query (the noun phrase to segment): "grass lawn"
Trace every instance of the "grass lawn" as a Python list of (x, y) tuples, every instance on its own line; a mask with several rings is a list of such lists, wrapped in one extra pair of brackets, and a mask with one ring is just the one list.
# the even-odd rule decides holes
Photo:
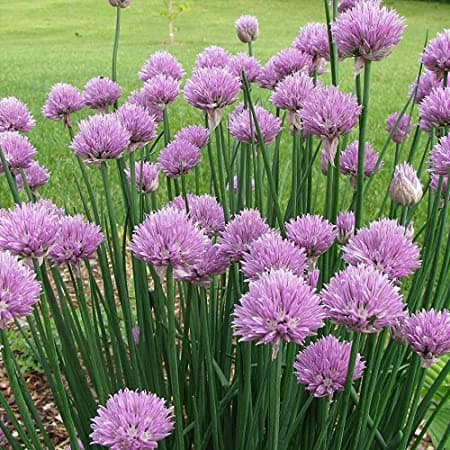
[[(37, 120), (37, 126), (29, 136), (37, 148), (39, 161), (50, 169), (52, 175), (49, 185), (42, 190), (43, 195), (51, 198), (59, 204), (71, 206), (77, 197), (74, 176), (78, 174), (71, 151), (68, 147), (68, 135), (60, 123), (44, 121), (40, 110), (53, 83), (65, 81), (82, 88), (87, 80), (96, 75), (110, 76), (111, 49), (114, 30), (115, 11), (106, 0), (18, 0), (3, 3), (0, 18), (0, 37), (2, 44), (0, 79), (0, 97), (14, 95), (28, 104)], [(300, 27), (310, 21), (324, 21), (323, 5), (320, 0), (256, 0), (249, 2), (242, 0), (194, 0), (192, 9), (179, 17), (176, 22), (176, 44), (170, 47), (164, 43), (168, 36), (166, 19), (158, 14), (163, 1), (153, 0), (133, 0), (131, 7), (123, 11), (122, 30), (119, 54), (119, 80), (126, 98), (129, 92), (141, 85), (136, 74), (148, 56), (158, 49), (167, 49), (175, 55), (189, 72), (197, 54), (205, 47), (213, 44), (223, 46), (232, 52), (245, 51), (246, 47), (237, 40), (234, 31), (234, 20), (240, 15), (246, 13), (257, 15), (260, 21), (261, 35), (255, 46), (255, 54), (264, 63), (279, 50), (290, 45)], [(386, 61), (374, 64), (369, 138), (378, 148), (385, 141), (384, 122), (387, 115), (401, 108), (404, 103), (410, 84), (416, 77), (419, 55), (428, 29), (431, 37), (447, 25), (450, 14), (450, 4), (392, 0), (384, 2), (389, 6), (394, 6), (407, 20), (408, 26), (402, 43)], [(201, 123), (201, 116), (181, 99), (171, 108), (172, 126), (175, 130), (188, 123)], [(341, 66), (342, 89), (352, 89), (352, 64), (349, 60)], [(389, 170), (380, 179), (387, 181)], [(7, 197), (1, 195), (4, 204)]]

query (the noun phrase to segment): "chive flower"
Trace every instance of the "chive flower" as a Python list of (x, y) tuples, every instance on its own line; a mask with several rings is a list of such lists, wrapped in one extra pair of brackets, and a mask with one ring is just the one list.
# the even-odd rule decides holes
[(414, 93), (414, 90), (416, 90), (414, 100), (415, 104), (421, 104), (425, 97), (427, 97), (435, 87), (443, 87), (443, 80), (439, 80), (435, 72), (429, 71), (428, 70), (419, 76), (418, 82), (413, 82), (410, 87), (409, 97)]
[(86, 83), (83, 94), (83, 99), (86, 106), (100, 112), (108, 112), (108, 108), (118, 100), (121, 94), (121, 87), (115, 82), (106, 77), (100, 77), (102, 76), (93, 78)]
[(432, 173), (443, 176), (448, 176), (450, 169), (450, 134), (443, 137), (440, 140), (433, 148), (430, 155), (430, 166)]
[[(30, 166), (37, 152), (34, 146), (30, 142), (27, 137), (21, 135), (15, 131), (7, 131), (0, 134), (0, 147), (9, 168), (12, 172), (16, 173), (21, 169), (25, 169)], [(3, 166), (0, 160), (0, 172), (4, 172)]]
[(126, 8), (127, 7), (131, 4), (131, 0), (109, 0), (110, 5), (114, 7)]
[(65, 125), (72, 126), (71, 114), (81, 110), (85, 106), (82, 94), (76, 87), (66, 83), (57, 83), (52, 88), (42, 109), (43, 114), (45, 118), (56, 121), (63, 120)]
[(309, 23), (300, 29), (298, 35), (292, 44), (292, 47), (310, 55), (313, 60), (313, 64), (316, 71), (324, 64), (324, 62), (330, 60), (330, 54), (328, 32), (326, 25), (322, 23)]
[(346, 244), (349, 240), (355, 233), (355, 215), (353, 211), (349, 211), (345, 212), (340, 212), (337, 217), (336, 222), (336, 227), (337, 233), (336, 238), (336, 242), (342, 245)]
[(168, 105), (174, 103), (180, 92), (180, 81), (177, 80), (163, 74), (158, 74), (146, 81), (141, 91), (146, 103), (158, 110), (162, 111), (167, 108)]
[(435, 87), (428, 96), (425, 97), (420, 106), (419, 112), (420, 118), (419, 126), (424, 131), (430, 132), (435, 128), (446, 127), (450, 126), (450, 87)]
[(198, 55), (196, 61), (195, 66), (195, 70), (206, 68), (220, 68), (224, 69), (228, 68), (231, 60), (231, 56), (229, 52), (223, 48), (218, 46), (212, 46), (205, 48), (203, 52)]
[(313, 59), (310, 55), (295, 48), (289, 48), (282, 50), (273, 57), (273, 67), (277, 77), (278, 82), (282, 80), (287, 76), (297, 72), (303, 72), (307, 74), (312, 75), (314, 71)]
[(207, 145), (209, 140), (209, 131), (205, 128), (201, 126), (192, 125), (183, 128), (179, 130), (175, 136), (175, 140), (183, 140), (188, 142), (192, 144), (201, 149)]
[(0, 132), (11, 131), (29, 132), (35, 127), (35, 121), (26, 105), (15, 97), (6, 97), (1, 99), (0, 100)]
[(389, 188), (389, 193), (391, 198), (394, 203), (404, 206), (411, 206), (419, 203), (423, 195), (423, 186), (414, 168), (405, 162), (395, 166), (394, 175)]
[[(41, 166), (38, 162), (33, 160), (27, 168), (23, 169), (26, 181), (31, 191), (35, 192), (39, 188), (46, 184), (50, 177), (50, 173), (45, 167)], [(19, 173), (15, 175), (18, 190), (20, 191), (24, 190), (24, 186), (22, 174)]]
[(406, 140), (407, 140), (412, 131), (414, 127), (413, 119), (409, 115), (403, 114), (399, 121), (400, 112), (399, 114), (398, 112), (393, 114), (387, 119), (386, 124), (386, 129), (388, 133), (391, 133), (394, 128), (398, 120), (397, 126), (392, 136), (392, 139), (395, 143), (400, 144)]
[(243, 15), (236, 20), (235, 25), (236, 32), (238, 37), (240, 41), (244, 43), (248, 43), (256, 40), (259, 35), (259, 24), (258, 20), (255, 16), (247, 15)]
[(354, 7), (357, 3), (361, 2), (372, 3), (376, 5), (380, 5), (381, 4), (381, 0), (341, 0), (338, 5), (338, 13), (342, 13)]
[[(159, 186), (159, 170), (157, 165), (155, 164), (143, 161), (136, 161), (135, 164), (135, 176), (136, 190), (141, 193), (146, 194), (153, 192), (157, 190)], [(131, 183), (131, 173), (130, 169), (125, 169), (125, 174), (129, 183)]]
[(170, 178), (177, 178), (187, 174), (199, 164), (201, 160), (201, 153), (199, 148), (187, 141), (177, 139), (168, 144), (161, 152), (158, 158), (158, 168)]
[(133, 91), (129, 96), (127, 100), (127, 104), (134, 104), (143, 107), (154, 120), (157, 123), (161, 123), (163, 120), (163, 111), (157, 108), (149, 102), (149, 101), (145, 96), (142, 89), (138, 91), (137, 90)]
[(229, 67), (230, 72), (236, 77), (241, 78), (243, 72), (248, 82), (252, 83), (258, 80), (260, 76), (263, 69), (261, 65), (257, 59), (245, 53), (239, 53), (239, 54), (232, 56), (230, 60)]
[(185, 72), (182, 66), (175, 57), (166, 51), (158, 51), (151, 55), (146, 62), (139, 73), (139, 79), (145, 82), (157, 75), (164, 75), (173, 79), (179, 81), (185, 76)]
[(445, 75), (450, 71), (450, 29), (446, 29), (442, 32), (437, 34), (437, 36), (428, 43), (422, 54), (421, 61), (426, 68), (431, 71), (436, 73), (439, 79), (443, 79)]

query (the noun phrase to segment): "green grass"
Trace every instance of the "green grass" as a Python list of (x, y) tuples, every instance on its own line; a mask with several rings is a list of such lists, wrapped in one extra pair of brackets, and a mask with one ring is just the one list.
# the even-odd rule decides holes
[[(114, 31), (115, 11), (106, 0), (17, 0), (13, 2), (3, 2), (0, 18), (0, 37), (2, 44), (2, 69), (0, 73), (0, 97), (15, 95), (29, 105), (38, 122), (30, 137), (39, 152), (38, 159), (52, 171), (51, 182), (42, 191), (43, 196), (51, 197), (60, 205), (75, 205), (77, 196), (74, 175), (78, 174), (71, 151), (68, 147), (68, 135), (60, 123), (44, 121), (40, 111), (50, 87), (57, 82), (65, 81), (82, 88), (87, 80), (96, 75), (110, 76), (111, 50)], [(232, 52), (245, 51), (246, 47), (237, 40), (234, 31), (234, 20), (243, 13), (255, 14), (260, 19), (261, 35), (255, 45), (255, 54), (263, 62), (282, 48), (289, 46), (301, 26), (310, 21), (324, 21), (323, 4), (321, 0), (255, 0), (251, 2), (244, 0), (194, 0), (192, 9), (179, 17), (176, 22), (176, 45), (170, 46), (164, 44), (168, 34), (166, 18), (159, 16), (160, 0), (133, 0), (132, 6), (123, 12), (122, 31), (119, 53), (119, 81), (126, 97), (131, 90), (141, 86), (136, 74), (150, 54), (159, 49), (167, 49), (175, 55), (189, 72), (197, 54), (205, 47), (213, 44), (223, 46)], [(449, 24), (450, 4), (428, 4), (418, 1), (391, 1), (384, 2), (396, 8), (407, 20), (408, 27), (403, 41), (386, 61), (374, 64), (369, 138), (378, 148), (385, 139), (384, 122), (387, 115), (402, 108), (410, 85), (416, 76), (419, 56), (428, 29), (431, 36)], [(187, 123), (201, 123), (201, 116), (181, 100), (171, 107), (172, 127), (176, 129)], [(341, 66), (342, 88), (348, 90), (352, 89), (352, 66), (349, 60)], [(7, 196), (0, 195), (4, 203)]]

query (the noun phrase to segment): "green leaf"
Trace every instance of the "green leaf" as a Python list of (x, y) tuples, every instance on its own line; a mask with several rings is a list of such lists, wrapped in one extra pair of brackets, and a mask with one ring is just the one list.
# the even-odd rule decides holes
[[(444, 448), (448, 448), (450, 445), (450, 437), (447, 438), (446, 442), (441, 443), (442, 437), (448, 427), (450, 414), (450, 401), (447, 401), (447, 406), (441, 409), (434, 419), (429, 428), (429, 432), (434, 446), (438, 446), (439, 444)], [(431, 415), (432, 411), (431, 409), (427, 415), (427, 416)]]

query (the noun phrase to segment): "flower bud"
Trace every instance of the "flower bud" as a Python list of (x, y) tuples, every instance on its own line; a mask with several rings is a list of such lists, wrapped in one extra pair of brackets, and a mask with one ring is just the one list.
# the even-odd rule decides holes
[(131, 0), (109, 0), (109, 4), (110, 2), (111, 6), (116, 7), (125, 8), (129, 6), (131, 2)]
[(242, 16), (237, 19), (235, 25), (237, 35), (240, 41), (244, 43), (248, 43), (255, 40), (259, 34), (259, 25), (257, 17), (245, 15), (247, 16)]
[(417, 204), (421, 200), (423, 193), (423, 188), (415, 170), (407, 163), (403, 163), (396, 166), (393, 178), (390, 185), (389, 191), (392, 201), (403, 206), (409, 206)]
[(347, 212), (341, 212), (338, 216), (336, 220), (336, 225), (337, 231), (336, 242), (344, 246), (354, 234), (355, 230), (355, 214), (351, 211)]

